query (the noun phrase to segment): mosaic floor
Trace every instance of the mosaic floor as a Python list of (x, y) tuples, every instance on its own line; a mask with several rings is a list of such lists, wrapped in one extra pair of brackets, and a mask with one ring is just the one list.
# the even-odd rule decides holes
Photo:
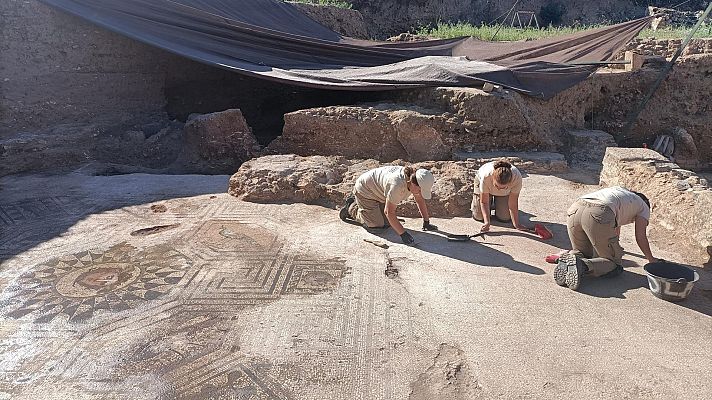
[[(659, 341), (671, 334), (698, 340), (699, 348), (673, 353), (673, 361), (686, 360), (687, 365), (678, 369), (663, 362), (670, 354), (649, 361), (649, 372), (620, 377), (603, 398), (630, 394), (643, 398), (677, 397), (711, 392), (708, 361), (712, 355), (711, 285), (700, 287), (687, 307), (660, 302), (650, 296), (635, 271), (607, 297), (603, 286), (589, 295), (556, 290), (550, 283), (549, 269), (523, 248), (518, 256), (502, 251), (507, 241), (496, 236), (490, 244), (451, 244), (435, 236), (415, 232), (422, 246), (416, 249), (399, 245), (389, 233), (379, 237), (340, 222), (334, 210), (305, 205), (263, 205), (240, 202), (223, 193), (228, 177), (156, 177), (137, 175), (125, 177), (94, 177), (32, 178), (31, 184), (48, 183), (35, 193), (21, 189), (21, 178), (4, 183), (0, 207), (0, 399), (365, 399), (440, 398), (590, 397), (586, 390), (649, 357), (634, 336), (647, 330), (645, 316), (635, 317), (631, 328), (615, 331), (627, 340), (614, 346), (609, 343), (593, 356), (601, 334), (580, 347), (572, 343), (557, 344), (555, 336), (615, 326), (615, 319), (594, 312), (563, 321), (553, 315), (579, 312), (589, 307), (611, 307), (611, 315), (628, 316), (639, 307), (675, 316), (673, 332), (659, 332)], [(527, 373), (516, 383), (507, 383), (502, 374), (538, 366), (551, 370)], [(441, 221), (451, 229), (461, 229), (469, 220)], [(643, 383), (645, 376), (667, 370), (655, 383)], [(581, 373), (583, 389), (571, 389), (570, 381)], [(536, 243), (541, 253), (555, 249), (550, 244)], [(686, 377), (675, 387), (666, 387), (665, 382)], [(389, 278), (384, 273), (386, 267), (399, 270)], [(597, 364), (611, 366), (607, 372), (597, 372)], [(389, 244), (387, 250), (363, 239)], [(590, 359), (560, 358), (575, 353)], [(440, 354), (443, 347), (457, 359)]]

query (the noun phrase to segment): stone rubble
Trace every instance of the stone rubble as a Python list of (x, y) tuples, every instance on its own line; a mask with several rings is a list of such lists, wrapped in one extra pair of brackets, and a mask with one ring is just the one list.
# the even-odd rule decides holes
[(234, 171), (243, 162), (251, 158), (260, 151), (260, 146), (239, 109), (231, 109), (220, 112), (193, 116), (184, 126), (182, 161), (188, 163), (202, 163), (208, 165), (212, 173), (221, 172), (228, 173)]
[[(651, 28), (654, 30), (670, 27), (690, 27), (694, 26), (702, 15), (704, 11), (685, 11), (653, 6), (648, 6), (648, 15), (653, 16), (657, 16), (651, 23)], [(703, 26), (709, 24), (712, 20), (709, 18), (703, 21)]]

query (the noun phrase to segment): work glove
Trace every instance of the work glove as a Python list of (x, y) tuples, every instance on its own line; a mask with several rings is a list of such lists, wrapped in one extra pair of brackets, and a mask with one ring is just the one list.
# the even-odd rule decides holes
[(438, 227), (437, 226), (430, 223), (429, 220), (423, 220), (423, 222), (422, 229), (425, 231), (437, 231), (438, 229)]
[(413, 244), (414, 243), (414, 239), (406, 230), (404, 233), (400, 235), (401, 238), (404, 244), (409, 245)]

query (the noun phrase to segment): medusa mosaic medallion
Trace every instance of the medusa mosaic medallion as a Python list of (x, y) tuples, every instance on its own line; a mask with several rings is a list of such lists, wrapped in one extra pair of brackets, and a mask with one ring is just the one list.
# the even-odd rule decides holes
[(7, 316), (15, 318), (33, 315), (36, 322), (48, 322), (60, 316), (67, 318), (69, 322), (77, 322), (89, 319), (99, 310), (117, 312), (133, 308), (141, 303), (161, 297), (171, 291), (183, 277), (190, 264), (190, 260), (181, 253), (166, 245), (162, 245), (140, 250), (127, 244), (119, 244), (105, 251), (87, 251), (58, 258), (34, 267), (17, 279), (16, 283), (6, 290), (2, 307)]

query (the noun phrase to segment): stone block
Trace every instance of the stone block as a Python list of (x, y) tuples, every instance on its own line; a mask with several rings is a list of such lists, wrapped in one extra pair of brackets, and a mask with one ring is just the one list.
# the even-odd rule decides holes
[(251, 130), (239, 109), (231, 109), (225, 111), (195, 116), (184, 126), (184, 157), (189, 159), (196, 158), (202, 161), (207, 161), (218, 169), (227, 172), (232, 172), (243, 162), (249, 159), (261, 149)]
[(625, 64), (625, 71), (632, 71), (637, 70), (641, 68), (643, 64), (645, 59), (643, 55), (638, 54), (633, 51), (626, 51), (624, 59), (629, 64)]
[(303, 156), (316, 155), (335, 155), (350, 158), (372, 158), (387, 162), (402, 159), (413, 161), (438, 160), (447, 160), (451, 158), (451, 146), (445, 142), (449, 124), (445, 117), (438, 112), (414, 106), (387, 104), (380, 104), (373, 107), (341, 107), (337, 106), (302, 110), (286, 114), (283, 135), (268, 146), (267, 151), (271, 153), (295, 153)]
[(694, 139), (685, 129), (678, 127), (672, 129), (671, 137), (674, 139), (675, 147), (673, 154), (673, 158), (676, 163), (682, 167), (685, 168), (695, 169), (699, 167), (700, 163), (699, 157), (700, 155)]
[(606, 153), (606, 149), (610, 147), (616, 147), (617, 145), (612, 135), (600, 130), (572, 130), (566, 132), (566, 150), (567, 158), (572, 166), (579, 168), (594, 170), (601, 170), (603, 159)]

